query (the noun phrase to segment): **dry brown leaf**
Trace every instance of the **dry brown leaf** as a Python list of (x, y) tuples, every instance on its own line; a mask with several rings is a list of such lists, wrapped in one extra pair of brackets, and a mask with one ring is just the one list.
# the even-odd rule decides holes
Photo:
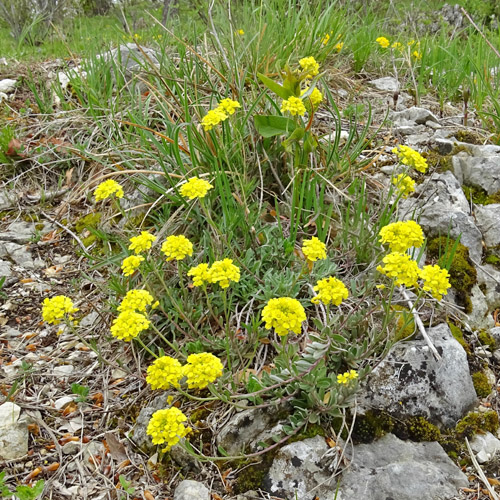
[(104, 436), (108, 447), (112, 457), (118, 462), (122, 462), (128, 459), (128, 458), (125, 446), (111, 433), (107, 432)]

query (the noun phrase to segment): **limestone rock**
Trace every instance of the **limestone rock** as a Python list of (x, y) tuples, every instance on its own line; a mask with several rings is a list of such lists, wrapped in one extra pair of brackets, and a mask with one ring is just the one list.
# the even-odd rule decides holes
[(500, 163), (499, 158), (494, 156), (490, 157), (472, 157), (459, 155), (455, 155), (452, 159), (453, 170), (458, 180), (463, 184), (478, 186), (484, 189), (489, 195), (500, 191)]
[(379, 90), (391, 92), (395, 92), (399, 90), (400, 86), (398, 80), (393, 77), (384, 77), (373, 80), (367, 82), (374, 87)]
[(483, 463), (487, 462), (493, 458), (500, 450), (500, 440), (491, 433), (487, 432), (486, 434), (476, 434), (470, 444), (472, 449), (476, 454), (479, 463)]
[(183, 480), (178, 486), (175, 491), (174, 496), (174, 500), (210, 500), (210, 493), (208, 489), (201, 483), (196, 481), (190, 480)]
[(12, 276), (12, 271), (11, 264), (7, 261), (0, 259), (0, 278), (4, 277), (8, 277)]
[(11, 402), (5, 402), (0, 407), (0, 460), (14, 460), (22, 457), (26, 455), (28, 451), (28, 429), (26, 419), (21, 416), (21, 408), (17, 405)]
[(362, 444), (354, 446), (351, 466), (343, 473), (340, 485), (340, 497), (344, 500), (360, 499), (367, 500), (386, 500), (390, 499), (405, 500), (446, 500), (457, 497), (459, 488), (467, 487), (469, 483), (467, 478), (451, 460), (437, 442), (414, 443), (402, 441), (392, 434), (388, 434), (381, 439), (371, 444)]
[(441, 324), (426, 331), (442, 357), (441, 361), (436, 361), (423, 338), (397, 344), (391, 349), (387, 357), (371, 372), (362, 385), (358, 397), (361, 412), (371, 408), (384, 410), (398, 418), (404, 418), (412, 416), (422, 416), (435, 424), (452, 428), (461, 417), (476, 404), (477, 398), (472, 381), (465, 351), (451, 333), (447, 324)]
[(469, 204), (456, 177), (450, 171), (439, 174), (435, 173), (425, 182), (416, 187), (416, 193), (421, 196), (415, 198), (411, 198), (401, 201), (399, 206), (401, 218), (417, 220), (423, 228), (427, 237), (431, 238), (439, 236), (445, 236), (449, 233), (451, 238), (456, 239), (460, 236), (460, 242), (468, 248), (470, 257), (477, 262), (481, 262), (482, 250), (482, 236), (470, 212)]
[(469, 326), (473, 329), (481, 329), (485, 328), (488, 329), (495, 326), (493, 318), (490, 314), (486, 298), (480, 287), (476, 283), (472, 288), (469, 296), (472, 306), (472, 312), (467, 315)]
[(19, 244), (25, 244), (29, 242), (38, 231), (42, 235), (50, 231), (52, 225), (46, 222), (36, 224), (31, 222), (17, 221), (12, 223), (7, 227), (7, 231), (0, 233), (0, 241), (13, 242)]
[(397, 112), (393, 112), (390, 116), (395, 123), (397, 123), (403, 120), (411, 121), (417, 124), (424, 124), (428, 121), (431, 121), (435, 123), (439, 123), (439, 120), (433, 113), (426, 109), (418, 107), (412, 107), (402, 111)]
[(323, 500), (335, 500), (336, 481), (329, 470), (327, 464), (332, 460), (327, 458), (327, 453), (331, 450), (321, 436), (293, 443), (285, 446), (278, 452), (268, 473), (264, 480), (264, 489), (274, 496), (289, 499), (308, 499), (317, 496)]
[(155, 446), (151, 443), (151, 439), (146, 432), (147, 427), (152, 416), (156, 411), (167, 407), (167, 403), (168, 393), (163, 393), (155, 398), (150, 405), (141, 410), (133, 428), (132, 440), (141, 448), (146, 449), (151, 449)]
[(0, 81), (0, 92), (7, 94), (13, 91), (14, 91), (17, 81), (18, 80), (8, 79), (3, 79), (1, 80)]
[(482, 206), (478, 204), (475, 208), (475, 216), (477, 225), (483, 236), (486, 246), (489, 247), (500, 245), (500, 204), (491, 204)]
[(489, 311), (493, 311), (500, 307), (500, 271), (492, 265), (484, 264), (476, 267), (477, 271), (477, 278), (480, 289), (483, 291), (488, 308)]

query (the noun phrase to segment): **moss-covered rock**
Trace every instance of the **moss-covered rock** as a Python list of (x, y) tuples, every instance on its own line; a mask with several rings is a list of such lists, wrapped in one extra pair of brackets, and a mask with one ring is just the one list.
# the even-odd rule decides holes
[(414, 317), (408, 308), (401, 306), (397, 305), (393, 305), (391, 310), (395, 311), (396, 317), (396, 329), (394, 333), (394, 342), (397, 342), (406, 339), (410, 337), (414, 334), (415, 330), (415, 326)]
[(490, 395), (492, 389), (488, 380), (488, 378), (484, 372), (480, 371), (472, 374), (473, 385), (479, 398), (485, 398)]
[(75, 224), (75, 229), (78, 234), (82, 233), (85, 229), (94, 228), (98, 226), (100, 222), (102, 217), (102, 213), (98, 212), (94, 212), (96, 213), (91, 213), (77, 220)]
[(466, 437), (470, 439), (477, 433), (484, 433), (488, 432), (495, 433), (499, 426), (498, 414), (495, 411), (491, 410), (483, 413), (479, 412), (470, 412), (462, 419), (458, 422), (455, 428), (455, 433), (457, 438), (462, 438)]
[(478, 339), (483, 346), (488, 346), (493, 351), (496, 347), (496, 343), (495, 339), (489, 332), (485, 330), (481, 330), (478, 334)]
[(459, 242), (452, 257), (451, 253), (456, 244), (455, 240), (444, 237), (439, 237), (429, 241), (427, 249), (427, 258), (432, 262), (444, 267), (452, 258), (449, 270), (450, 278), (450, 283), (457, 293), (457, 298), (461, 304), (465, 307), (465, 312), (469, 314), (472, 310), (472, 305), (469, 297), (471, 289), (477, 282), (477, 272), (469, 257), (469, 249)]
[(500, 203), (500, 191), (497, 192), (490, 195), (486, 192), (486, 190), (478, 186), (473, 186), (463, 185), (462, 188), (465, 195), (467, 199), (477, 205), (483, 205), (496, 204)]
[(423, 417), (413, 417), (404, 422), (406, 432), (411, 439), (418, 442), (423, 441), (438, 441), (441, 435), (439, 428), (433, 424), (429, 422)]
[(453, 336), (462, 346), (466, 352), (469, 357), (472, 354), (470, 346), (464, 337), (463, 332), (461, 329), (450, 321), (447, 322), (447, 323)]

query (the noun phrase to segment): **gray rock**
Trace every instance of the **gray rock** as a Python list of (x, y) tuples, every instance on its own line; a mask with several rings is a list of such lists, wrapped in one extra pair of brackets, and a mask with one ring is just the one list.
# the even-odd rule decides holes
[(405, 500), (448, 500), (457, 496), (459, 488), (467, 487), (469, 483), (467, 478), (451, 460), (437, 442), (414, 443), (402, 441), (392, 434), (388, 434), (374, 443), (355, 445), (352, 451), (352, 462), (350, 467), (343, 473), (340, 484), (341, 499), (346, 500), (360, 499), (367, 500), (386, 500), (390, 499)]
[(140, 51), (135, 43), (127, 43), (98, 55), (97, 58), (106, 61), (111, 61), (123, 67), (130, 74), (139, 71), (146, 66), (151, 64), (155, 65), (159, 65), (160, 54), (154, 50), (146, 47), (141, 47)]
[(156, 411), (167, 407), (167, 399), (169, 395), (168, 393), (163, 393), (155, 398), (150, 405), (141, 410), (133, 428), (132, 440), (141, 448), (148, 450), (155, 448), (146, 432), (147, 427), (152, 416)]
[(80, 451), (81, 447), (80, 443), (72, 441), (65, 443), (62, 448), (62, 450), (63, 454), (68, 455), (74, 455), (78, 453)]
[(426, 109), (418, 107), (412, 107), (403, 111), (395, 112), (391, 113), (390, 117), (395, 123), (399, 122), (403, 120), (411, 121), (418, 124), (424, 124), (428, 121), (431, 121), (435, 123), (439, 123), (438, 119), (433, 113)]
[(427, 144), (431, 138), (429, 134), (425, 133), (421, 134), (412, 134), (407, 136), (405, 141), (407, 145), (411, 146), (415, 146), (425, 144)]
[(13, 460), (18, 459), (26, 455), (28, 451), (28, 431), (27, 422), (25, 418), (21, 416), (21, 408), (17, 405), (11, 402), (5, 402), (0, 407), (0, 460)]
[(399, 210), (402, 219), (412, 219), (417, 220), (424, 230), (426, 234), (430, 238), (449, 235), (455, 239), (461, 237), (460, 242), (468, 248), (470, 257), (477, 262), (481, 262), (482, 250), (482, 236), (470, 212), (469, 204), (457, 179), (452, 173), (447, 171), (441, 174), (433, 173), (428, 181), (416, 186), (416, 193), (418, 197), (401, 200)]
[(177, 487), (174, 493), (174, 500), (210, 500), (210, 493), (208, 489), (201, 483), (196, 481), (190, 480), (183, 480)]
[(250, 490), (242, 494), (237, 496), (230, 499), (231, 500), (262, 500), (262, 496), (256, 491)]
[(400, 87), (398, 80), (392, 77), (384, 77), (369, 81), (368, 83), (373, 86), (377, 89), (382, 91), (386, 91), (393, 92), (398, 91)]
[(486, 434), (476, 434), (470, 444), (472, 449), (476, 454), (479, 463), (483, 463), (487, 462), (493, 458), (500, 450), (500, 440), (491, 433), (487, 432)]
[(431, 120), (430, 120), (426, 122), (426, 126), (436, 130), (441, 129), (442, 127), (440, 124), (435, 122)]
[(494, 327), (494, 321), (492, 317), (489, 313), (488, 302), (487, 304), (486, 298), (479, 286), (476, 283), (472, 288), (469, 296), (472, 306), (472, 312), (468, 314), (468, 318), (469, 326), (473, 329), (488, 329)]
[(228, 423), (221, 428), (217, 435), (217, 444), (223, 448), (230, 456), (236, 456), (247, 450), (252, 442), (254, 443), (259, 440), (259, 436), (269, 428), (276, 419), (276, 408), (266, 408), (264, 409), (249, 409), (235, 414)]
[(0, 258), (8, 257), (10, 259), (16, 264), (25, 269), (32, 270), (36, 268), (36, 265), (28, 249), (25, 245), (21, 245), (11, 242), (6, 242), (0, 241)]
[[(494, 327), (490, 329), (489, 332), (495, 340), (498, 346), (500, 347), (500, 327)], [(497, 351), (500, 351), (500, 349), (497, 349)]]
[(424, 125), (418, 125), (412, 124), (414, 125), (401, 125), (399, 126), (394, 128), (394, 132), (406, 136), (418, 134), (426, 130)]
[(474, 210), (477, 226), (481, 232), (486, 245), (488, 247), (500, 245), (500, 204), (491, 204), (489, 205), (477, 205)]
[(1, 80), (0, 81), (0, 92), (8, 94), (9, 93), (14, 91), (16, 86), (17, 80), (9, 79), (3, 79)]
[(472, 381), (465, 351), (451, 333), (447, 324), (443, 323), (426, 331), (442, 357), (441, 361), (436, 361), (423, 338), (397, 344), (393, 346), (388, 355), (370, 374), (362, 384), (357, 398), (362, 412), (371, 408), (383, 410), (401, 419), (413, 416), (421, 416), (438, 425), (453, 427), (460, 418), (475, 405), (477, 398)]
[(476, 266), (478, 283), (484, 294), (487, 305), (490, 312), (500, 307), (500, 272), (493, 265), (485, 264), (480, 266)]
[(0, 258), (0, 278), (3, 277), (8, 277), (12, 276), (12, 268), (11, 264), (7, 261), (1, 260)]
[(331, 450), (321, 436), (316, 437), (293, 443), (285, 446), (278, 452), (268, 473), (264, 480), (263, 488), (272, 495), (288, 499), (308, 499), (317, 496), (323, 500), (335, 500), (336, 481), (326, 465), (331, 461), (326, 454)]
[(462, 155), (455, 155), (452, 159), (453, 170), (460, 183), (463, 184), (478, 186), (482, 188), (489, 194), (493, 194), (500, 191), (500, 158), (495, 156), (489, 157), (473, 157)]
[(0, 241), (13, 242), (19, 244), (25, 244), (31, 241), (34, 236), (38, 233), (42, 235), (50, 231), (53, 227), (47, 222), (36, 223), (21, 221), (16, 221), (9, 225), (6, 232), (0, 233)]

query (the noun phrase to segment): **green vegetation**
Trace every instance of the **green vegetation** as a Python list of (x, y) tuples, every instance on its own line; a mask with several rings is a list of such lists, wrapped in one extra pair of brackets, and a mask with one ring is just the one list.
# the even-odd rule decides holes
[(485, 373), (481, 371), (472, 374), (472, 378), (474, 387), (477, 394), (479, 398), (485, 398), (490, 395), (492, 389), (487, 377)]
[(499, 426), (498, 414), (494, 410), (490, 410), (483, 413), (479, 412), (470, 412), (462, 419), (457, 424), (455, 430), (457, 437), (462, 438), (466, 437), (470, 439), (476, 434), (488, 432), (495, 433)]

